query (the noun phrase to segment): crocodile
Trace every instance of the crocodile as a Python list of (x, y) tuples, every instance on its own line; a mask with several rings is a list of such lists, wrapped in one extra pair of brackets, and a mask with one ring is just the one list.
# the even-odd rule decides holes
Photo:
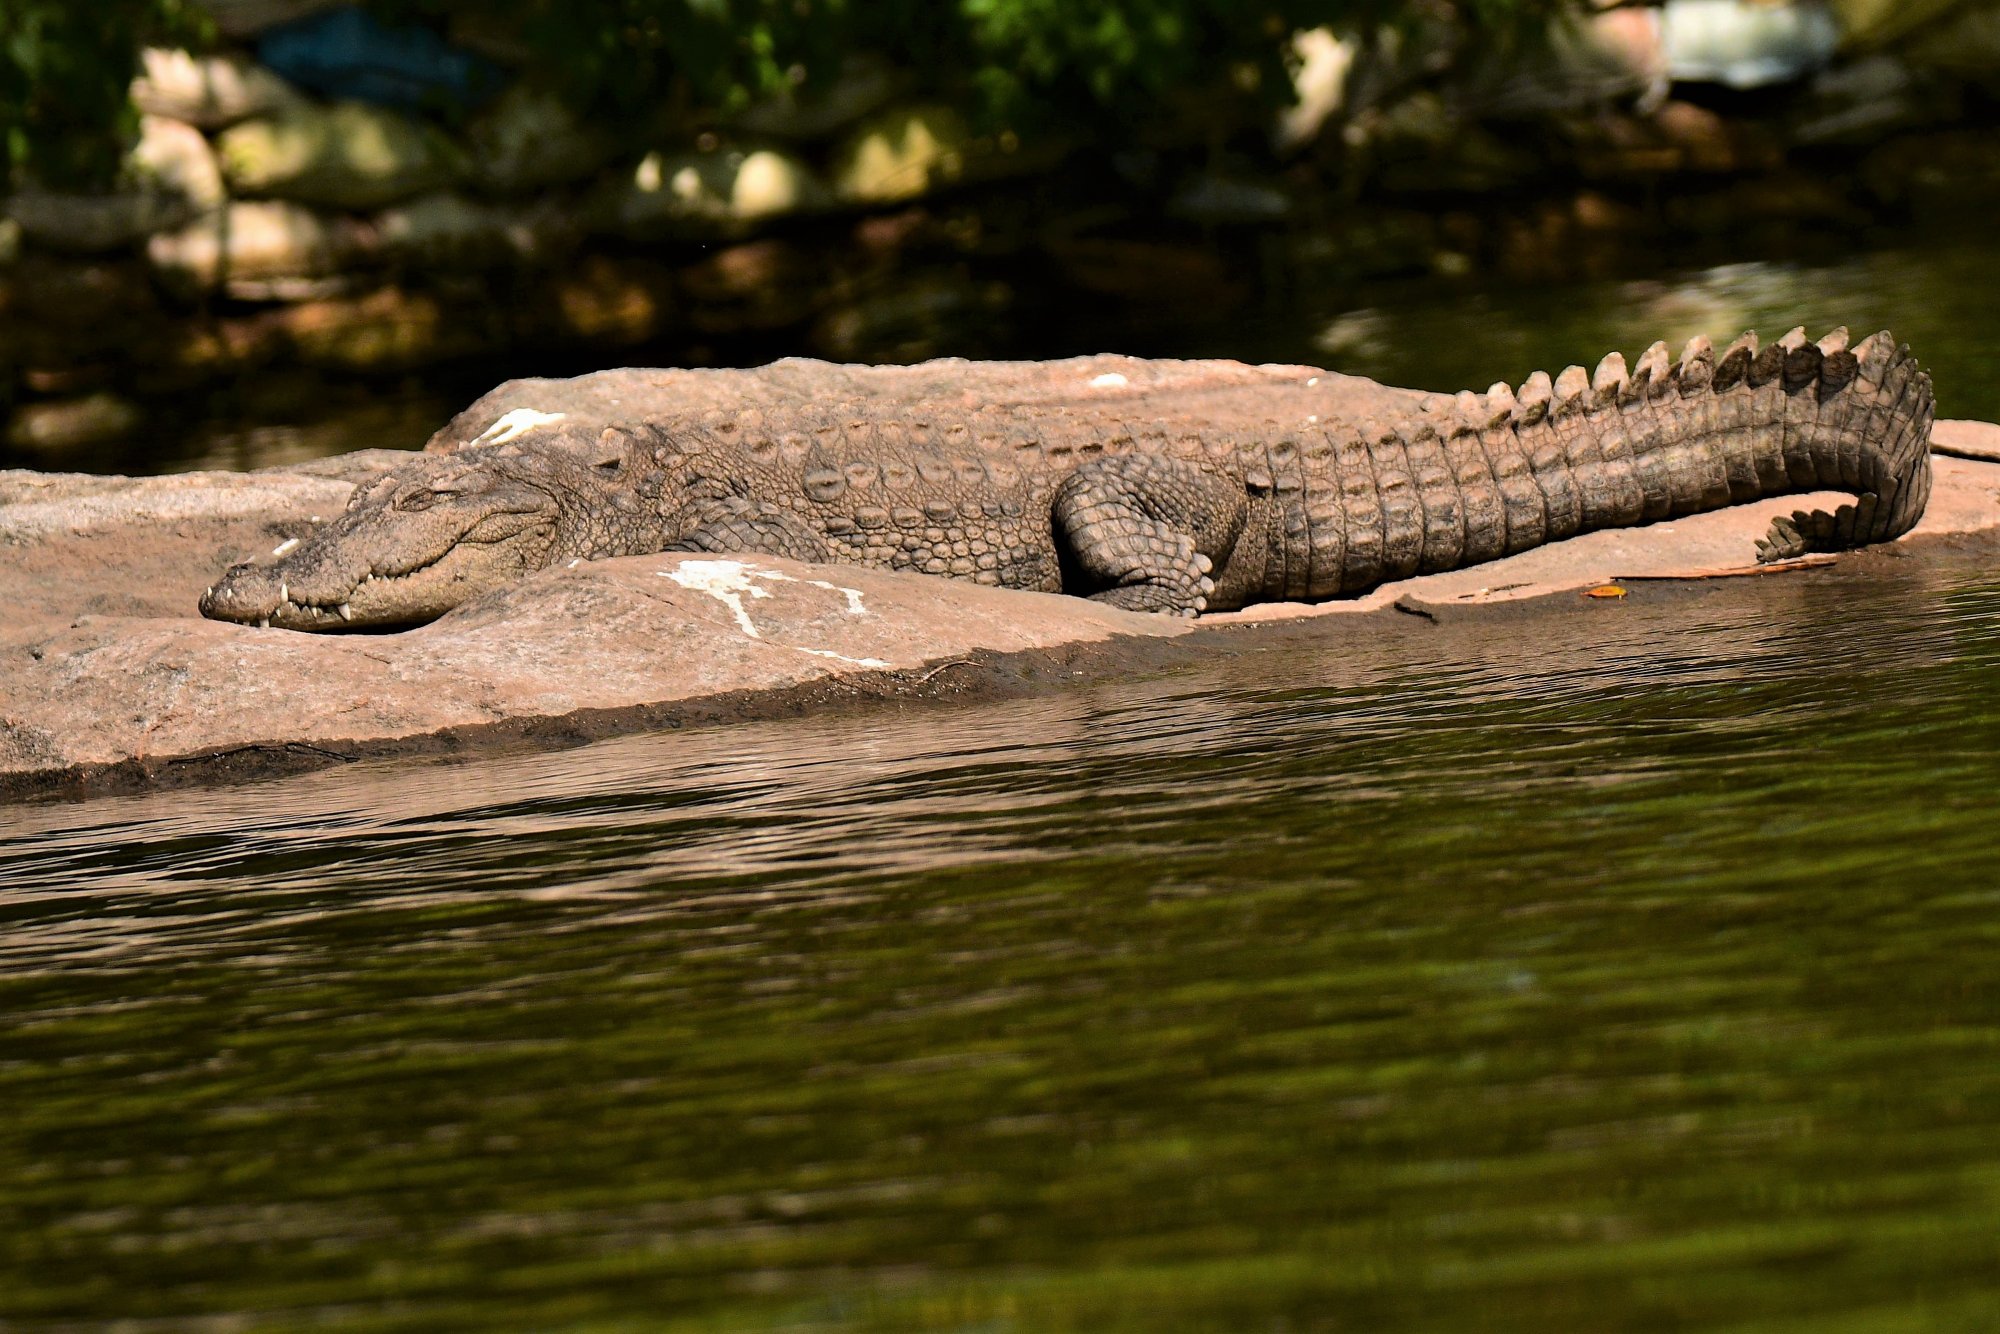
[(1917, 523), (1930, 492), (1931, 379), (1886, 330), (1853, 344), (1843, 328), (1813, 342), (1801, 328), (1765, 345), (1748, 333), (1721, 349), (1697, 337), (1675, 358), (1657, 342), (1628, 367), (1622, 356), (1457, 396), (1401, 390), (1312, 368), (1094, 358), (1042, 363), (930, 362), (918, 367), (844, 367), (794, 360), (751, 372), (608, 371), (571, 380), (513, 381), (473, 404), (411, 461), (357, 487), (348, 510), (270, 560), (233, 566), (200, 600), (207, 617), (304, 631), (415, 626), (544, 568), (591, 559), (674, 551), (765, 553), (811, 562), (856, 563), (1083, 596), (1137, 611), (1179, 615), (1358, 594), (1385, 582), (1492, 560), (1590, 530), (1637, 525), (1785, 493), (1846, 490), (1854, 502), (1776, 519), (1757, 550), (1764, 561), (1891, 540)]

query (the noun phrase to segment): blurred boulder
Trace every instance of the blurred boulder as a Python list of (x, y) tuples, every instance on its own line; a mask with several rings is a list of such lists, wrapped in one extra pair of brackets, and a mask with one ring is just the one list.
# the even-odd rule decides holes
[(1272, 137), (1273, 147), (1282, 154), (1295, 153), (1317, 139), (1328, 122), (1342, 111), (1345, 101), (1347, 79), (1355, 58), (1355, 42), (1336, 35), (1332, 29), (1324, 26), (1294, 33), (1291, 40), (1293, 103), (1279, 113)]
[(504, 204), (472, 201), (457, 193), (439, 193), (419, 198), (376, 215), (374, 226), (385, 258), (407, 265), (469, 271), (514, 266), (546, 259), (576, 231), (559, 209), (551, 203)]
[(20, 252), (22, 229), (19, 223), (9, 217), (0, 217), (0, 267), (11, 266), (18, 258)]
[(206, 139), (192, 126), (157, 116), (143, 116), (138, 143), (128, 155), (113, 189), (98, 195), (46, 191), (30, 185), (8, 201), (7, 212), (30, 242), (53, 249), (84, 254), (125, 248), (158, 231), (182, 225), (191, 218), (219, 207), (226, 197), (221, 175)]
[(756, 103), (734, 118), (734, 126), (750, 134), (789, 140), (811, 141), (825, 138), (884, 105), (897, 92), (902, 79), (890, 63), (879, 56), (865, 53), (845, 57), (837, 73), (823, 86), (807, 84)]
[(495, 194), (520, 194), (591, 177), (607, 163), (615, 146), (601, 126), (581, 122), (563, 99), (549, 90), (518, 82), (471, 122), (468, 131), (473, 168), (467, 180), (480, 191)]
[(945, 106), (914, 106), (879, 113), (856, 126), (835, 150), (831, 177), (834, 195), (845, 203), (876, 204), (906, 201), (959, 181), (965, 173), (971, 138), (959, 113)]
[(631, 172), (599, 191), (592, 210), (604, 227), (633, 239), (737, 234), (756, 222), (825, 206), (827, 190), (799, 158), (779, 150), (718, 149), (709, 151), (648, 154)]
[(223, 132), (216, 141), (224, 172), (235, 192), (348, 209), (371, 209), (451, 184), (466, 172), (464, 153), (436, 128), (387, 109), (349, 101), (319, 106), (297, 106), (270, 117), (245, 121)]
[(199, 56), (184, 50), (149, 48), (142, 52), (142, 72), (132, 83), (130, 93), (135, 106), (143, 112), (184, 122), (206, 130), (220, 129), (253, 116), (269, 114), (301, 102), (301, 95), (277, 75), (239, 53)]
[(1594, 13), (1568, 12), (1553, 18), (1541, 44), (1497, 46), (1472, 52), (1473, 66), (1466, 75), (1464, 95), (1471, 108), (1482, 115), (1518, 116), (1577, 110), (1620, 98), (1635, 97), (1643, 109), (1655, 106), (1666, 96), (1670, 81), (1660, 10), (1652, 8), (1620, 8)]
[(1791, 129), (1791, 139), (1800, 144), (1874, 144), (1888, 134), (1931, 118), (1940, 105), (1937, 87), (1922, 88), (1907, 62), (1887, 55), (1874, 55), (1830, 68), (1817, 77), (1795, 113)]
[(1758, 3), (1753, 0), (1667, 0), (1660, 17), (1667, 70), (1675, 81), (1715, 83), (1739, 89), (1794, 82), (1826, 66), (1841, 43), (1841, 26), (1821, 0), (1794, 0), (1790, 3)]
[(6, 442), (13, 450), (54, 458), (131, 435), (140, 425), (144, 416), (136, 405), (110, 392), (99, 392), (76, 398), (20, 403), (7, 425)]
[(288, 294), (315, 292), (314, 281), (337, 277), (378, 251), (379, 243), (373, 229), (351, 219), (321, 215), (299, 205), (279, 201), (237, 202), (180, 230), (155, 236), (147, 247), (149, 260), (169, 288), (187, 293), (221, 290), (243, 299), (285, 299)]
[(408, 110), (472, 107), (499, 91), (505, 79), (499, 68), (481, 56), (458, 47), (425, 27), (386, 24), (359, 5), (342, 5), (263, 31), (257, 43), (258, 56), (266, 66), (299, 86), (333, 99), (349, 99)]

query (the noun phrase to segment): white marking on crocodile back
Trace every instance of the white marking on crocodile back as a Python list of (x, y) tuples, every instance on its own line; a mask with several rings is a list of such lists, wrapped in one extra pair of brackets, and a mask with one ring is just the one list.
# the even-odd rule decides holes
[(564, 413), (545, 413), (529, 408), (518, 408), (505, 413), (470, 443), (475, 445), (508, 443), (531, 430), (564, 420)]
[(1113, 388), (1126, 387), (1130, 382), (1125, 375), (1115, 372), (1108, 372), (1094, 377), (1089, 383), (1092, 388)]
[[(763, 638), (748, 613), (744, 598), (769, 598), (770, 590), (754, 581), (800, 583), (844, 595), (848, 615), (868, 615), (860, 590), (821, 580), (801, 580), (780, 571), (760, 569), (744, 561), (724, 559), (685, 560), (674, 570), (656, 572), (685, 588), (711, 595), (728, 606), (740, 629), (751, 638)], [(789, 646), (800, 652), (872, 668), (886, 668), (892, 664), (876, 658), (855, 658), (829, 650)]]

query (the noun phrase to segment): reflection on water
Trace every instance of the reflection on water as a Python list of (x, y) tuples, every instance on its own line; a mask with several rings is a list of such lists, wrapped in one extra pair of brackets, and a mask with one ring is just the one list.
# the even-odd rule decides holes
[[(1902, 249), (1864, 252), (1842, 261), (1758, 261), (1668, 272), (1642, 281), (1579, 281), (1528, 286), (1422, 283), (1386, 286), (1361, 294), (1301, 289), (1278, 294), (1264, 315), (1193, 326), (1096, 308), (1077, 311), (1059, 326), (1028, 329), (1016, 355), (1052, 356), (1107, 351), (1315, 364), (1412, 387), (1448, 391), (1519, 381), (1537, 368), (1555, 372), (1617, 348), (1632, 357), (1657, 337), (1676, 351), (1697, 333), (1723, 341), (1750, 327), (1771, 339), (1802, 323), (1816, 336), (1843, 322), (1859, 335), (1887, 326), (1912, 345), (1936, 376), (1941, 415), (2000, 420), (2000, 308), (1989, 299), (1990, 245), (1934, 238)], [(127, 472), (260, 467), (370, 447), (418, 448), (434, 429), (503, 374), (563, 374), (581, 370), (570, 353), (560, 362), (503, 368), (459, 367), (379, 390), (301, 381), (266, 385), (239, 411), (219, 414), (180, 431), (148, 422), (145, 437), (105, 447), (95, 455), (41, 464)], [(628, 354), (642, 364), (674, 355), (640, 349)], [(932, 351), (958, 351), (947, 336)]]
[(1816, 338), (1837, 324), (1848, 324), (1857, 336), (1887, 327), (1912, 346), (1935, 375), (1941, 416), (2000, 419), (2000, 310), (1990, 298), (1991, 244), (1940, 240), (1896, 250), (1867, 251), (1838, 262), (1760, 261), (1665, 273), (1648, 279), (1481, 287), (1442, 292), (1434, 283), (1385, 289), (1358, 307), (1344, 306), (1312, 321), (1291, 314), (1199, 341), (1199, 354), (1312, 363), (1411, 387), (1443, 391), (1483, 388), (1500, 379), (1515, 385), (1537, 368), (1554, 374), (1572, 361), (1593, 365), (1606, 351), (1622, 350), (1629, 359), (1659, 338), (1676, 354), (1696, 334), (1724, 341), (1749, 328), (1770, 340), (1801, 324)]
[(443, 1325), (836, 1329), (1982, 1329), (2000, 1302), (2000, 853), (1994, 840), (2000, 585), (1973, 566), (1746, 581), (1524, 620), (1261, 631), (1202, 669), (989, 706), (925, 705), (687, 732), (470, 764), (368, 764), (255, 786), (6, 811), (0, 865), (0, 1324), (117, 1319), (411, 1329)]

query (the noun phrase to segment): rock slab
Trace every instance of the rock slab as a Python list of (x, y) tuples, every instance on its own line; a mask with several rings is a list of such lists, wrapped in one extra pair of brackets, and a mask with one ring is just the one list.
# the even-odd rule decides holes
[[(813, 567), (772, 557), (671, 554), (574, 563), (468, 604), (431, 625), (399, 634), (312, 635), (203, 621), (194, 610), (202, 589), (224, 567), (301, 536), (342, 509), (353, 486), (411, 456), (379, 450), (254, 474), (206, 473), (139, 479), (0, 471), (0, 682), (0, 794), (121, 767), (150, 773), (178, 762), (241, 751), (294, 749), (338, 755), (604, 712), (661, 710), (682, 702), (776, 694), (861, 675), (909, 681), (936, 664), (975, 655), (1046, 651), (1128, 637), (1150, 641), (1187, 632), (1190, 622), (1123, 612), (1083, 600), (847, 566)], [(1256, 607), (1202, 623), (1478, 605), (1567, 591), (1618, 578), (1706, 578), (1747, 569), (1770, 517), (1823, 499), (1788, 497), (1643, 528), (1593, 534), (1471, 569), (1400, 582), (1350, 602)], [(1969, 458), (1938, 457), (1932, 507), (1908, 541), (2000, 529), (2000, 465)], [(2000, 427), (1941, 422), (1941, 440), (1980, 445), (2000, 438)]]

